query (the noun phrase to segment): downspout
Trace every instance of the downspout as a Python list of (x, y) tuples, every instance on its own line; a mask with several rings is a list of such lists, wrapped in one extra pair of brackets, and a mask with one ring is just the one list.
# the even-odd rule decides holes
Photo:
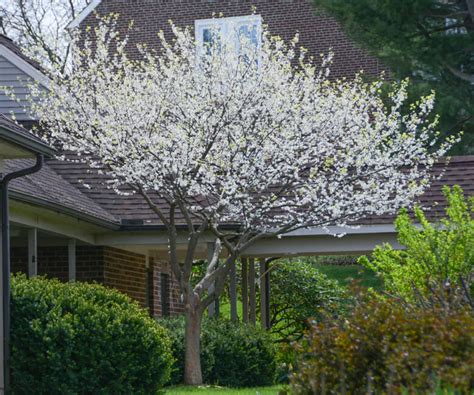
[(10, 233), (9, 216), (8, 193), (8, 188), (9, 182), (15, 179), (38, 172), (42, 169), (45, 157), (41, 154), (37, 154), (36, 158), (36, 162), (34, 166), (16, 171), (8, 174), (3, 177), (0, 182), (1, 194), (1, 212), (2, 238), (1, 242), (2, 248), (2, 252), (3, 296), (3, 332), (4, 336), (3, 340), (4, 362), (3, 360), (4, 378), (4, 394), (10, 394)]

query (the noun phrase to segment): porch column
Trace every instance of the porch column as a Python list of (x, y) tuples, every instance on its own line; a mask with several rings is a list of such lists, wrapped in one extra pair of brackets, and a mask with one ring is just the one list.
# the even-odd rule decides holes
[(248, 309), (249, 305), (248, 304), (248, 266), (247, 259), (242, 257), (241, 261), (241, 265), (242, 273), (241, 271), (242, 281), (242, 321), (246, 323), (247, 323), (249, 318)]
[(31, 278), (37, 276), (38, 272), (37, 261), (37, 228), (33, 228), (28, 230), (28, 277)]
[[(218, 316), (219, 314), (219, 301), (217, 298), (215, 302), (210, 304), (208, 308), (208, 313), (209, 317)], [(215, 245), (214, 243), (207, 243), (207, 260), (208, 264), (212, 259), (214, 251)], [(214, 292), (215, 288), (215, 284), (211, 284), (208, 289), (208, 293)]]
[(230, 273), (230, 285), (229, 289), (230, 303), (230, 310), (231, 320), (235, 322), (238, 321), (237, 306), (237, 287), (236, 270), (235, 263), (231, 266)]
[(269, 304), (269, 275), (268, 270), (269, 266), (267, 261), (265, 258), (261, 258), (260, 261), (260, 304), (261, 322), (262, 328), (266, 329), (270, 329)]
[(250, 258), (249, 261), (249, 317), (249, 321), (252, 325), (256, 325), (256, 301), (255, 278), (255, 262), (254, 258)]
[(265, 307), (266, 313), (266, 319), (267, 329), (271, 329), (270, 303), (270, 290), (271, 286), (270, 281), (270, 269), (269, 262), (270, 261), (266, 260), (265, 267), (265, 277), (266, 303)]
[(68, 263), (69, 281), (72, 282), (76, 280), (76, 240), (74, 239), (70, 239), (68, 243)]

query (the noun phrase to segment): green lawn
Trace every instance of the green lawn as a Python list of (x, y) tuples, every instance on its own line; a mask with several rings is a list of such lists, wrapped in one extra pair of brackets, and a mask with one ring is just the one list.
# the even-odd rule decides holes
[(204, 385), (199, 387), (181, 386), (177, 386), (168, 388), (164, 390), (164, 395), (175, 395), (195, 393), (198, 394), (215, 395), (213, 394), (224, 395), (228, 394), (231, 395), (278, 395), (281, 390), (283, 390), (283, 386), (261, 387), (257, 388), (237, 389), (231, 389), (223, 387), (213, 386), (208, 386)]
[(315, 267), (330, 278), (339, 281), (343, 285), (350, 285), (353, 280), (359, 281), (361, 286), (370, 287), (380, 290), (383, 286), (382, 280), (372, 271), (359, 265), (335, 265), (315, 264)]

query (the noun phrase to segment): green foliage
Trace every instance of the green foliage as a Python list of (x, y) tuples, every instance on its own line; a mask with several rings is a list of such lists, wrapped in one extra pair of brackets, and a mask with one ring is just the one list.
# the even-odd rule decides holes
[(330, 320), (314, 325), (306, 340), (299, 347), (300, 355), (297, 368), (291, 377), (292, 388), (295, 394), (384, 393), (396, 394), (403, 393), (431, 393), (446, 387), (468, 394), (474, 389), (474, 316), (471, 310), (438, 311), (433, 309), (406, 308), (396, 300), (389, 300), (379, 297), (365, 300), (358, 304), (345, 320)]
[(273, 264), (270, 270), (271, 297), (270, 310), (270, 315), (272, 327), (271, 332), (276, 340), (282, 342), (290, 342), (300, 338), (308, 327), (308, 319), (319, 319), (322, 313), (327, 314), (338, 314), (343, 311), (348, 298), (347, 291), (335, 281), (330, 279), (318, 270), (308, 261), (302, 259), (293, 261), (281, 260)]
[[(273, 384), (275, 373), (275, 350), (269, 334), (262, 330), (245, 324), (234, 323), (226, 320), (212, 319), (204, 319), (201, 334), (201, 359), (204, 383), (233, 387), (240, 387), (263, 386)], [(176, 361), (171, 383), (176, 384), (183, 382), (184, 368), (184, 317), (178, 317), (167, 319), (160, 319), (159, 323), (168, 328), (172, 336), (172, 349)]]
[(11, 363), (13, 392), (17, 394), (66, 394), (92, 393), (97, 394), (153, 394), (168, 381), (173, 360), (166, 330), (158, 325), (137, 304), (119, 292), (96, 284), (74, 283), (65, 284), (58, 281), (38, 277), (29, 280), (24, 275), (12, 277), (12, 312)]
[(474, 147), (474, 78), (474, 48), (471, 44), (474, 40), (474, 11), (468, 12), (467, 0), (314, 0), (315, 4), (337, 18), (352, 37), (389, 67), (393, 76), (397, 79), (410, 78), (413, 82), (411, 88), (413, 97), (427, 94), (434, 90), (437, 94), (437, 103), (434, 113), (441, 114), (440, 125), (443, 135), (449, 135), (464, 130), (463, 141), (453, 149), (453, 153), (474, 153)]
[(439, 224), (435, 225), (430, 224), (420, 208), (415, 209), (416, 218), (421, 225), (421, 229), (414, 224), (406, 211), (402, 212), (395, 222), (399, 242), (406, 250), (395, 250), (389, 245), (376, 248), (370, 260), (365, 256), (359, 261), (379, 274), (383, 277), (386, 289), (409, 300), (413, 300), (415, 289), (425, 295), (433, 284), (457, 284), (460, 280), (460, 276), (469, 276), (474, 268), (474, 198), (464, 199), (462, 188), (456, 186), (451, 189), (446, 187), (444, 191), (448, 204), (446, 211), (447, 217), (441, 220)]

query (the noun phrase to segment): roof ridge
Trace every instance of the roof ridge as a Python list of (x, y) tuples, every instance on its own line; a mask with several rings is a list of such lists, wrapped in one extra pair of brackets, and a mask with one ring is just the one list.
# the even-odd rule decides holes
[(13, 42), (13, 39), (9, 37), (9, 36), (5, 34), (0, 32), (0, 37), (4, 38), (12, 42)]

